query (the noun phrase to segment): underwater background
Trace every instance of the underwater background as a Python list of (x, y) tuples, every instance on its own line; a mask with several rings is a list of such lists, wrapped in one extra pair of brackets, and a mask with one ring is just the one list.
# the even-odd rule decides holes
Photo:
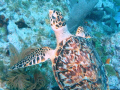
[(56, 10), (61, 11), (64, 17), (67, 22), (68, 28), (71, 33), (75, 35), (78, 26), (83, 26), (85, 30), (86, 31), (90, 33), (92, 43), (97, 51), (105, 67), (107, 73), (108, 79), (108, 83), (111, 90), (120, 90), (120, 0), (0, 0), (0, 90), (60, 90), (55, 80), (52, 69), (51, 61), (48, 61), (43, 63), (28, 67), (19, 69), (14, 71), (10, 71), (8, 70), (10, 66), (12, 66), (38, 48), (46, 46), (50, 47), (54, 49), (56, 48), (56, 40), (55, 35), (51, 28), (49, 18), (49, 10), (52, 9)]

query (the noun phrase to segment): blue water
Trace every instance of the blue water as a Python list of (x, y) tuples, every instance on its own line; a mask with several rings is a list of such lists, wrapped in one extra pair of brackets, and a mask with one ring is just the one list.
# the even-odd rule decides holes
[[(49, 47), (55, 49), (57, 45), (57, 42), (55, 34), (51, 27), (49, 17), (49, 10), (53, 10), (60, 11), (65, 19), (68, 30), (71, 34), (75, 35), (78, 27), (81, 26), (84, 28), (85, 35), (91, 37), (88, 39), (95, 49), (99, 56), (102, 63), (105, 68), (108, 81), (109, 88), (112, 90), (120, 90), (120, 63), (119, 65), (120, 59), (120, 0), (93, 0), (95, 1), (89, 0), (0, 0), (0, 90), (60, 90), (60, 88), (54, 77), (51, 60), (45, 62), (27, 67), (14, 70), (8, 70), (17, 63), (20, 62), (19, 64), (22, 65), (24, 64), (24, 60), (30, 56), (31, 59), (33, 52), (39, 48), (45, 47)], [(107, 82), (106, 79), (102, 80)]]

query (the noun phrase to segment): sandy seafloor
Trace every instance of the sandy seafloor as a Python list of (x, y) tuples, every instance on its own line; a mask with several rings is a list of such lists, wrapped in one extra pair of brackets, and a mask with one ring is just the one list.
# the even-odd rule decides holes
[[(25, 48), (32, 47), (31, 52), (33, 48), (43, 47), (44, 46), (48, 46), (52, 48), (56, 48), (56, 39), (54, 33), (50, 27), (49, 16), (48, 14), (50, 9), (60, 10), (62, 14), (63, 14), (65, 19), (68, 20), (69, 18), (70, 8), (71, 8), (69, 0), (0, 0), (0, 15), (4, 15), (4, 20), (0, 20), (0, 79), (0, 90), (20, 90), (19, 85), (12, 84), (8, 83), (12, 81), (12, 77), (14, 77), (13, 73), (9, 74), (8, 68), (12, 65), (11, 60), (17, 60), (15, 61), (16, 63), (19, 57), (20, 57), (20, 52), (24, 51)], [(90, 14), (89, 17), (85, 19), (83, 23), (85, 28), (89, 29), (92, 38), (95, 43), (95, 47), (97, 50), (105, 66), (107, 71), (110, 89), (116, 90), (120, 90), (120, 23), (120, 4), (119, 0), (99, 0), (99, 1), (95, 7), (98, 10), (94, 9), (93, 11), (93, 15), (96, 15), (94, 19)], [(53, 87), (57, 86), (57, 82), (56, 84), (52, 71), (52, 67), (50, 61), (48, 61), (48, 62), (27, 68), (21, 71), (25, 73), (24, 75), (26, 75), (25, 70), (27, 72), (29, 76), (26, 77), (31, 78), (33, 78), (34, 80), (30, 82), (31, 87), (32, 86), (34, 82), (35, 87), (39, 89), (32, 88), (35, 90), (52, 90), (52, 86)], [(39, 88), (35, 85), (35, 78), (33, 77), (36, 75), (34, 71), (37, 68), (38, 71), (41, 71), (42, 75), (41, 77), (47, 77), (47, 79), (43, 81), (43, 87), (41, 84), (41, 88)], [(18, 27), (15, 23), (21, 20), (22, 18), (27, 26), (28, 27), (18, 28)], [(24, 82), (26, 83), (21, 84), (21, 86), (25, 84), (21, 90), (28, 90), (23, 88), (29, 88), (30, 87), (27, 82), (27, 81)], [(7, 18), (9, 19), (8, 24), (7, 26), (5, 23)], [(10, 52), (10, 48), (11, 46), (12, 50)], [(32, 70), (33, 71), (29, 72), (28, 71), (32, 69)], [(21, 56), (25, 57), (22, 53)], [(104, 12), (102, 13), (98, 12), (100, 11)], [(75, 34), (75, 30), (74, 32), (71, 34)], [(19, 70), (17, 72), (20, 74)], [(33, 72), (35, 74), (30, 74)], [(76, 0), (74, 1), (78, 1), (80, 0)], [(26, 80), (26, 78), (22, 78), (24, 79)], [(99, 13), (100, 15), (96, 14)], [(101, 17), (98, 16), (103, 16)], [(27, 89), (30, 90), (32, 89)]]

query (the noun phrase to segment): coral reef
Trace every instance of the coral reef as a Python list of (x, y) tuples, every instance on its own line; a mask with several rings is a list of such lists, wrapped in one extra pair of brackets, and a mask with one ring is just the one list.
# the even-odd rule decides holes
[(17, 50), (14, 46), (14, 44), (13, 46), (10, 42), (9, 46), (10, 54), (10, 58), (11, 62), (10, 60), (10, 66), (14, 65), (15, 64), (19, 61), (19, 54)]
[(120, 12), (119, 12), (115, 15), (114, 19), (118, 22), (116, 23), (120, 23)]
[(68, 28), (70, 32), (72, 32), (77, 29), (77, 28), (80, 24), (81, 22), (82, 24), (85, 17), (86, 17), (98, 2), (98, 0), (90, 1), (92, 0), (80, 0), (82, 1), (74, 0), (70, 0), (71, 7), (72, 7), (70, 11), (70, 13), (69, 20), (67, 22)]
[(0, 27), (4, 27), (3, 26), (7, 27), (9, 19), (7, 18), (6, 20), (4, 15), (0, 15)]
[(7, 82), (9, 86), (10, 84), (10, 90), (26, 90), (26, 88), (29, 88), (27, 87), (31, 85), (30, 78), (31, 77), (24, 72), (20, 70), (16, 70), (18, 71), (12, 71), (8, 73)]
[(4, 40), (7, 41), (7, 37), (8, 33), (7, 27), (9, 23), (8, 24), (9, 20), (7, 17), (6, 19), (4, 15), (0, 15), (0, 40)]
[[(4, 66), (3, 61), (0, 61), (0, 72), (2, 72), (3, 72), (4, 68)], [(1, 74), (2, 73), (0, 73), (0, 74)]]
[[(105, 63), (107, 58), (106, 55), (106, 46), (104, 44), (104, 46), (101, 44), (102, 42), (103, 41), (97, 38), (96, 39), (94, 38), (93, 37), (92, 42), (96, 49), (98, 53), (101, 57), (102, 62)], [(98, 36), (98, 34), (94, 34), (94, 36)], [(99, 35), (100, 37), (100, 32)], [(102, 35), (102, 34), (101, 33), (101, 35)]]
[(88, 15), (87, 18), (97, 21), (103, 20), (102, 19), (102, 18), (104, 15), (104, 11), (100, 10), (92, 9), (94, 10), (90, 12), (92, 13)]
[[(36, 50), (34, 49), (25, 49), (31, 46), (41, 47), (44, 46), (51, 46), (49, 47), (54, 48), (56, 47), (55, 43), (56, 43), (54, 32), (51, 31), (48, 18), (48, 10), (50, 9), (54, 9), (58, 10), (62, 12), (66, 20), (68, 20), (68, 28), (69, 28), (71, 32), (76, 32), (76, 27), (80, 25), (83, 25), (88, 32), (90, 33), (92, 38), (90, 39), (93, 43), (102, 60), (105, 65), (106, 69), (110, 78), (110, 88), (115, 89), (120, 89), (120, 81), (118, 84), (118, 80), (120, 80), (120, 63), (119, 65), (120, 59), (120, 9), (119, 4), (120, 6), (120, 0), (98, 0), (93, 0), (95, 1), (87, 0), (64, 0), (64, 2), (61, 0), (22, 0), (24, 1), (18, 0), (1, 0), (0, 3), (0, 68), (1, 72), (0, 74), (4, 82), (0, 80), (1, 89), (0, 87), (0, 89), (7, 90), (5, 82), (6, 77), (2, 77), (3, 74), (5, 76), (7, 66), (12, 65), (16, 63), (24, 57), (29, 54), (29, 52)], [(35, 83), (34, 80), (33, 76), (34, 72), (33, 71), (38, 68), (39, 68), (39, 72), (43, 75), (46, 72), (47, 78), (48, 78), (47, 83), (47, 90), (51, 87), (56, 90), (59, 87), (53, 87), (57, 85), (53, 77), (51, 65), (50, 61), (45, 63), (41, 64), (31, 67), (26, 68), (24, 72), (20, 72), (24, 74), (26, 72), (32, 79), (31, 84)], [(19, 21), (21, 18), (25, 20), (22, 23), (29, 25), (30, 28), (18, 28), (15, 22)], [(110, 57), (110, 62), (106, 64), (106, 60), (109, 59)], [(117, 84), (116, 84), (111, 80), (117, 80)], [(12, 47), (12, 50), (7, 48), (9, 47), (8, 46)], [(85, 16), (89, 16), (89, 18), (85, 18)], [(13, 45), (9, 45), (10, 42)], [(110, 75), (112, 75), (113, 76), (111, 78)], [(51, 72), (47, 72), (46, 71), (50, 71)], [(103, 14), (104, 11), (104, 16)], [(100, 15), (97, 14), (99, 13)], [(69, 14), (69, 19), (68, 17)], [(73, 16), (76, 15), (75, 17)], [(114, 79), (117, 78), (119, 79)]]
[(37, 70), (39, 69), (35, 69), (34, 72), (35, 73), (30, 73), (28, 74), (26, 70), (25, 72), (22, 68), (21, 70), (10, 71), (7, 75), (6, 82), (7, 80), (7, 84), (10, 86), (8, 88), (11, 90), (35, 90), (33, 89), (38, 90), (40, 89), (45, 87), (44, 86), (46, 85), (46, 80), (44, 76), (40, 73), (41, 72)]
[[(54, 83), (56, 83), (52, 72), (52, 67), (48, 67), (52, 65), (51, 64), (50, 62), (45, 62), (47, 63), (42, 64), (42, 67), (40, 63), (40, 65), (30, 66), (32, 67), (27, 67), (24, 69), (17, 70), (15, 71), (10, 71), (12, 72), (8, 73), (8, 76), (11, 76), (8, 78), (9, 82), (8, 84), (10, 85), (10, 86), (14, 84), (16, 82), (10, 83), (10, 81), (14, 79), (15, 80), (14, 76), (15, 77), (18, 78), (18, 79), (25, 75), (26, 75), (26, 79), (28, 75), (29, 78), (30, 76), (30, 83), (27, 84), (27, 82), (25, 78), (23, 78), (23, 82), (25, 79), (25, 84), (26, 82), (27, 86), (23, 86), (22, 90), (26, 90), (26, 87), (29, 90), (37, 89), (37, 90), (41, 88), (45, 88), (44, 89), (46, 88), (43, 86), (47, 86), (48, 88), (49, 84), (49, 83), (53, 81), (52, 86), (50, 86), (51, 89), (53, 85), (54, 87)], [(38, 48), (34, 47), (30, 47), (26, 49), (23, 47), (22, 51), (19, 53), (15, 47), (10, 43), (9, 47), (10, 53), (10, 60), (11, 58), (10, 66), (14, 65), (15, 64), (19, 61), (26, 57), (28, 55), (32, 52)], [(12, 88), (16, 88), (21, 89), (20, 87), (12, 86), (14, 87), (9, 87)], [(45, 75), (43, 76), (42, 74), (44, 73)], [(45, 77), (47, 77), (47, 81), (46, 79)], [(50, 82), (50, 80), (52, 77), (52, 79)], [(16, 74), (16, 75), (14, 74), (15, 72)], [(48, 71), (50, 72), (45, 72)], [(45, 68), (42, 68), (43, 67)], [(22, 75), (19, 75), (20, 74)]]
[(19, 29), (24, 28), (31, 28), (26, 24), (25, 23), (24, 19), (20, 19), (20, 20), (14, 23), (17, 25)]
[(117, 90), (119, 90), (120, 88), (120, 82), (116, 76), (111, 76), (107, 79), (109, 80), (109, 85), (110, 89)]
[(114, 68), (113, 67), (109, 65), (105, 65), (105, 69), (107, 70), (107, 75), (110, 76), (116, 76), (116, 72)]
[(34, 89), (38, 90), (44, 87), (46, 83), (45, 77), (39, 72), (41, 71), (36, 71), (35, 69), (33, 77), (34, 77), (34, 79), (32, 85), (28, 88), (26, 89), (29, 90), (34, 90)]
[(32, 52), (38, 48), (35, 47), (30, 47), (26, 49), (26, 47), (23, 47), (21, 52), (19, 53), (16, 48), (15, 48), (13, 44), (10, 43), (9, 45), (10, 55), (10, 66), (12, 66), (17, 63), (17, 62), (21, 60), (31, 53)]
[(116, 5), (120, 5), (120, 0), (113, 0)]

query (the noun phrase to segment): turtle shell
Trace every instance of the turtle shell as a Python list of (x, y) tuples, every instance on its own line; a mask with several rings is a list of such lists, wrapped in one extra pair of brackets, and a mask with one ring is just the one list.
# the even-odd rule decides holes
[(64, 40), (60, 42), (62, 43), (59, 43), (59, 47), (56, 53), (56, 55), (52, 63), (54, 75), (57, 82), (60, 88), (60, 89), (65, 90), (107, 90), (107, 79), (104, 67), (94, 48), (93, 48), (91, 44), (88, 40), (88, 39), (83, 38), (78, 36), (72, 36)]

